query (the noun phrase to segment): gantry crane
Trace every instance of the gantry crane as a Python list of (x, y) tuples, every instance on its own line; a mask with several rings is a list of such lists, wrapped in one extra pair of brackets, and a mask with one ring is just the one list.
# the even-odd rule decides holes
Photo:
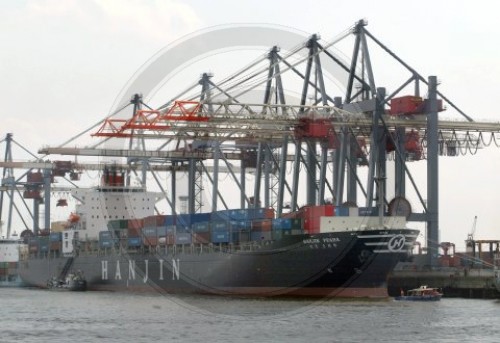
[[(60, 147), (41, 148), (38, 153), (80, 156), (121, 157), (134, 164), (142, 166), (143, 175), (156, 165), (183, 166), (188, 174), (189, 188), (187, 196), (189, 213), (201, 210), (200, 194), (204, 188), (200, 183), (201, 175), (209, 179), (212, 197), (210, 207), (214, 211), (221, 205), (229, 207), (219, 189), (219, 174), (221, 167), (225, 167), (240, 194), (240, 207), (274, 206), (279, 216), (289, 204), (292, 211), (300, 206), (298, 194), (305, 190), (305, 204), (322, 204), (331, 199), (336, 205), (361, 206), (371, 209), (382, 201), (386, 210), (407, 216), (409, 220), (427, 222), (429, 263), (435, 264), (438, 253), (438, 155), (451, 156), (476, 149), (498, 139), (500, 123), (475, 122), (437, 89), (437, 77), (431, 76), (426, 79), (366, 30), (366, 21), (359, 21), (342, 37), (331, 42), (322, 42), (318, 35), (313, 35), (297, 50), (284, 55), (276, 45), (261, 60), (267, 67), (245, 68), (245, 78), (229, 77), (219, 83), (213, 82), (213, 75), (203, 74), (199, 82), (201, 93), (190, 94), (191, 88), (180, 96), (154, 109), (144, 103), (139, 93), (131, 99), (132, 111), (126, 118), (118, 117), (123, 111), (105, 118), (92, 136), (103, 139), (89, 148), (75, 148), (72, 139)], [(376, 69), (370, 58), (370, 43), (380, 48), (399, 63), (411, 75), (389, 95), (376, 77)], [(345, 89), (337, 97), (328, 89), (323, 67), (326, 60), (335, 64), (345, 75)], [(427, 166), (427, 188), (424, 195), (411, 175), (408, 163), (425, 159)], [(288, 103), (284, 85), (287, 74), (299, 78), (302, 83), (300, 98), (296, 104)], [(330, 48), (349, 36), (354, 37), (354, 47), (350, 62), (338, 57)], [(252, 103), (242, 100), (247, 93), (259, 86), (263, 86), (262, 103)], [(465, 120), (438, 120), (438, 113), (446, 108), (455, 109)], [(413, 210), (406, 198), (408, 182), (415, 189), (421, 209)], [(109, 140), (129, 140), (128, 148), (114, 149), (103, 146)], [(173, 176), (168, 197), (174, 212), (177, 187)], [(389, 159), (394, 161), (395, 181), (390, 185), (386, 180)], [(245, 182), (250, 169), (253, 173), (254, 189), (249, 191)], [(392, 186), (396, 201), (386, 199), (388, 185)], [(361, 180), (359, 168), (366, 168), (366, 181)], [(422, 84), (427, 87), (426, 99), (420, 95)], [(240, 176), (236, 174), (234, 164), (239, 161)], [(413, 84), (412, 92), (406, 90)], [(291, 168), (291, 177), (286, 173)]]

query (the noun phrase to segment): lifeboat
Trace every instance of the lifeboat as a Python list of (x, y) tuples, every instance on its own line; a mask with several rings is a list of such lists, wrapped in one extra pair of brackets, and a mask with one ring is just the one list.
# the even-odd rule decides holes
[(79, 215), (75, 213), (71, 213), (68, 220), (71, 223), (76, 223), (80, 220), (80, 216)]

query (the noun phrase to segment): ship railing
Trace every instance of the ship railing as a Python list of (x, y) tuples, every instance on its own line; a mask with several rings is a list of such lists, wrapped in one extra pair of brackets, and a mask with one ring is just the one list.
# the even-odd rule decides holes
[[(220, 243), (201, 243), (179, 244), (149, 245), (142, 245), (138, 247), (131, 247), (121, 244), (109, 247), (101, 247), (97, 244), (85, 244), (78, 250), (77, 254), (83, 256), (98, 256), (121, 255), (132, 253), (136, 254), (141, 253), (141, 254), (162, 255), (170, 255), (174, 256), (180, 254), (199, 254), (219, 252), (220, 253), (233, 253), (242, 251), (255, 251), (261, 249), (263, 245), (271, 244), (271, 241), (250, 241), (248, 242), (242, 242), (234, 243), (230, 242)], [(30, 253), (29, 257), (47, 258), (58, 257), (57, 252), (46, 252)]]

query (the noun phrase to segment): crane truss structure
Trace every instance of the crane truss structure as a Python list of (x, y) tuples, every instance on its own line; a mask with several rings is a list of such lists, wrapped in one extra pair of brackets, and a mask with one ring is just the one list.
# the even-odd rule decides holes
[[(143, 172), (142, 182), (145, 187), (145, 173), (157, 173), (163, 168), (172, 174), (181, 168), (188, 176), (188, 211), (196, 212), (202, 209), (202, 192), (208, 189), (212, 195), (210, 209), (215, 210), (221, 205), (228, 208), (228, 202), (220, 190), (219, 173), (224, 172), (238, 189), (241, 207), (274, 206), (279, 216), (287, 209), (296, 210), (301, 204), (316, 205), (331, 201), (338, 205), (362, 205), (371, 208), (381, 203), (386, 211), (389, 207), (387, 187), (393, 188), (396, 198), (403, 199), (407, 196), (407, 183), (411, 183), (422, 209), (408, 212), (409, 220), (426, 222), (430, 265), (436, 263), (438, 247), (438, 156), (472, 152), (499, 139), (500, 123), (474, 121), (438, 90), (436, 77), (424, 78), (369, 32), (364, 21), (359, 21), (345, 34), (330, 42), (322, 42), (318, 35), (314, 35), (296, 49), (284, 54), (275, 45), (261, 61), (267, 66), (254, 68), (257, 62), (244, 69), (240, 78), (231, 76), (219, 83), (212, 82), (212, 75), (203, 74), (200, 81), (201, 92), (192, 94), (190, 88), (165, 104), (154, 109), (144, 103), (140, 95), (135, 95), (130, 102), (134, 108), (127, 118), (119, 118), (124, 109), (107, 117), (93, 127), (97, 131), (80, 133), (76, 138), (88, 133), (100, 141), (84, 147), (75, 147), (73, 138), (59, 147), (43, 147), (38, 153), (49, 155), (120, 157), (125, 159), (127, 165)], [(377, 87), (376, 68), (370, 58), (370, 43), (385, 52), (411, 75), (387, 95), (384, 87)], [(345, 88), (335, 94), (327, 86), (327, 76), (323, 68), (329, 62), (343, 72)], [(421, 160), (427, 162), (427, 187), (425, 194), (415, 183), (407, 163)], [(288, 74), (300, 79), (301, 88), (300, 97), (296, 103), (288, 103), (284, 85)], [(353, 51), (350, 60), (340, 59), (331, 47), (348, 37), (354, 37)], [(178, 192), (174, 176), (168, 191), (162, 188), (174, 214), (176, 210), (175, 199)], [(463, 119), (445, 120), (437, 116), (446, 106), (455, 110)], [(248, 92), (259, 88), (262, 102), (247, 102), (242, 100)], [(386, 180), (388, 164), (392, 159), (396, 176), (393, 185)], [(129, 143), (115, 149), (108, 143), (115, 140)], [(426, 100), (419, 95), (422, 84), (428, 88)], [(253, 178), (253, 189), (247, 189), (246, 180), (251, 173)], [(366, 168), (366, 181), (361, 180), (359, 168)], [(209, 188), (202, 184), (203, 178), (209, 178)], [(303, 192), (306, 199), (298, 200)]]

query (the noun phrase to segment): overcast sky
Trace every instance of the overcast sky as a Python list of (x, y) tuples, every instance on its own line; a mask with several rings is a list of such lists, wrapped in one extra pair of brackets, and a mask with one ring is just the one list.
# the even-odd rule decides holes
[[(440, 89), (473, 119), (500, 121), (497, 92), (500, 87), (500, 48), (495, 1), (355, 1), (174, 1), (37, 0), (16, 1), (0, 0), (0, 82), (1, 92), (0, 137), (11, 131), (16, 140), (35, 153), (43, 145), (57, 145), (98, 121), (108, 114), (121, 90), (139, 68), (160, 50), (184, 36), (216, 25), (246, 23), (282, 25), (309, 33), (320, 33), (323, 38), (335, 37), (363, 17), (368, 20), (368, 30), (424, 76), (436, 75), (441, 82)], [(440, 158), (440, 201), (441, 239), (462, 244), (472, 226), (474, 215), (478, 216), (476, 238), (500, 239), (499, 190), (500, 148), (481, 150), (476, 156)], [(381, 68), (375, 74), (382, 77), (391, 78), (392, 70)], [(460, 118), (452, 111), (442, 113), (444, 117)], [(421, 162), (419, 168), (425, 170), (425, 162)]]

